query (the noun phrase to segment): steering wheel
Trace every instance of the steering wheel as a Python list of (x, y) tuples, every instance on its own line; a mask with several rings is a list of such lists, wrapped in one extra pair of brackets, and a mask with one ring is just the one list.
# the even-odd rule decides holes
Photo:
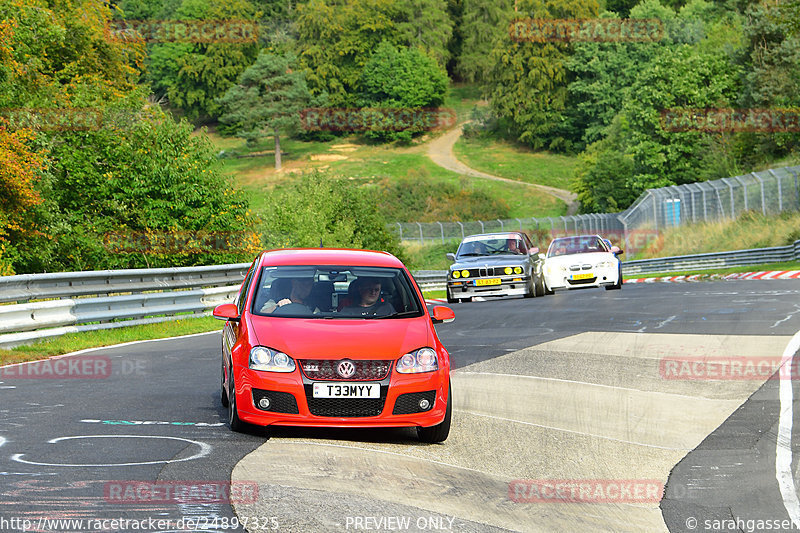
[(298, 303), (293, 302), (276, 308), (271, 314), (274, 315), (310, 315), (311, 311), (306, 305)]

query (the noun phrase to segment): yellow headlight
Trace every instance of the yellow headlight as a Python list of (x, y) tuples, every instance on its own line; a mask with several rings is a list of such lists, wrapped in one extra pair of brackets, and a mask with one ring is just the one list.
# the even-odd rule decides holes
[(465, 269), (461, 271), (461, 276), (467, 278), (465, 277), (469, 277), (469, 271)]
[(459, 278), (460, 276), (460, 272), (456, 270), (452, 272), (452, 277), (455, 278)]
[(523, 271), (524, 270), (520, 267), (518, 266), (514, 268), (514, 273), (519, 274), (521, 274)]
[(512, 272), (512, 268), (510, 267), (505, 267), (504, 272), (506, 275), (510, 275)]

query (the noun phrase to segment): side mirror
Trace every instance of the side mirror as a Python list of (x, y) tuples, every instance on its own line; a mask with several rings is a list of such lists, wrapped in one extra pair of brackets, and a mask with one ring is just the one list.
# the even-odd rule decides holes
[(447, 323), (451, 322), (455, 319), (455, 315), (453, 311), (449, 308), (445, 306), (434, 306), (431, 311), (432, 320), (434, 324), (441, 323)]
[(539, 253), (539, 249), (538, 247), (534, 247), (529, 250), (529, 254), (531, 255), (535, 255)]
[(610, 250), (612, 254), (616, 255), (614, 256), (624, 254), (624, 251), (617, 246), (612, 246)]
[(213, 316), (218, 319), (223, 320), (239, 321), (239, 316), (238, 309), (236, 305), (231, 303), (227, 303), (216, 306), (213, 312)]
[(454, 262), (456, 261), (456, 258), (454, 253), (446, 253), (446, 257), (449, 261)]

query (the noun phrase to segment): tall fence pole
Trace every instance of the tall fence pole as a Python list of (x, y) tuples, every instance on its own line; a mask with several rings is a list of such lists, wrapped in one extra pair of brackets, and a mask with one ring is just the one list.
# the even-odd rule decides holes
[(750, 174), (755, 177), (758, 181), (760, 183), (761, 197), (762, 214), (766, 216), (765, 194), (764, 183), (762, 179), (754, 172)]

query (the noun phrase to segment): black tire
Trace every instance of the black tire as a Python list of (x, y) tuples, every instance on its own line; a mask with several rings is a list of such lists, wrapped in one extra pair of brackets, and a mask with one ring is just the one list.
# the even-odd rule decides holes
[(452, 304), (453, 303), (458, 303), (459, 300), (457, 298), (453, 298), (450, 293), (449, 289), (446, 291), (447, 295), (447, 302)]
[(452, 391), (449, 382), (448, 384), (448, 397), (446, 411), (444, 420), (439, 424), (429, 427), (417, 427), (417, 432), (418, 438), (421, 442), (431, 444), (440, 443), (446, 440), (449, 434), (451, 424), (452, 410)]
[(544, 281), (542, 282), (545, 295), (553, 295), (555, 291), (547, 287)]
[(533, 277), (532, 277), (526, 288), (527, 290), (525, 294), (524, 295), (525, 298), (532, 298), (536, 296), (537, 296), (536, 291), (535, 283), (534, 282)]
[(239, 417), (238, 412), (235, 391), (235, 384), (232, 369), (229, 369), (229, 378), (230, 386), (228, 390), (228, 394), (229, 402), (228, 406), (229, 424), (230, 429), (235, 432), (244, 432), (246, 425)]
[(220, 394), (221, 402), (222, 406), (227, 408), (229, 405), (228, 393), (225, 385), (224, 362), (221, 366), (221, 381)]
[(539, 277), (539, 282), (535, 284), (535, 292), (537, 297), (541, 297), (546, 295), (547, 294), (544, 286), (544, 282), (543, 278)]
[(460, 302), (472, 302), (472, 297), (467, 297), (465, 298), (459, 298)]

